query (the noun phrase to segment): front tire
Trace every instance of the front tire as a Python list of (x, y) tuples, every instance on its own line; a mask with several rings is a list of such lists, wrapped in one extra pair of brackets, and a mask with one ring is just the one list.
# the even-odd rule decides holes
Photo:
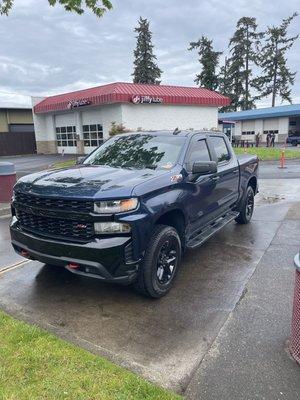
[(239, 224), (248, 224), (250, 221), (252, 217), (254, 209), (254, 192), (252, 187), (248, 185), (241, 207), (240, 213), (236, 219), (234, 220)]
[(134, 285), (137, 291), (148, 297), (159, 298), (165, 295), (172, 287), (179, 268), (181, 257), (181, 241), (176, 229), (170, 226), (162, 225), (157, 225), (154, 229), (142, 263), (139, 268), (138, 277)]

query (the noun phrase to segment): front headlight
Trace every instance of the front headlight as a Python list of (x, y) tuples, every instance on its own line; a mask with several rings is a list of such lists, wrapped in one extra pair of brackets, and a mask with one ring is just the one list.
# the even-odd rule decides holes
[(112, 234), (125, 233), (129, 233), (131, 230), (130, 225), (125, 223), (109, 222), (96, 222), (98, 223), (94, 223), (94, 229), (96, 234)]
[(111, 214), (125, 212), (133, 210), (137, 208), (138, 204), (138, 200), (135, 198), (129, 198), (131, 199), (115, 200), (111, 200), (95, 202), (94, 205), (94, 211), (95, 213), (104, 214)]

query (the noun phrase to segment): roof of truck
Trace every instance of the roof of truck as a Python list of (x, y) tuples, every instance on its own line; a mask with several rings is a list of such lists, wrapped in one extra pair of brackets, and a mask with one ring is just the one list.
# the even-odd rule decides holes
[(154, 135), (163, 135), (184, 136), (188, 136), (196, 134), (204, 134), (202, 135), (209, 134), (223, 134), (223, 133), (219, 131), (199, 130), (178, 130), (174, 129), (173, 131), (171, 130), (166, 130), (146, 131), (137, 131), (120, 133), (118, 136), (127, 135), (139, 134), (143, 135), (147, 134)]

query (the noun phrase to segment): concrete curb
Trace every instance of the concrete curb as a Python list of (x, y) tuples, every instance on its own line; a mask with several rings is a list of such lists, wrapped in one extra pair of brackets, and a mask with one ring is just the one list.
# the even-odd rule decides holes
[(10, 204), (8, 203), (0, 203), (0, 216), (9, 215), (11, 214)]

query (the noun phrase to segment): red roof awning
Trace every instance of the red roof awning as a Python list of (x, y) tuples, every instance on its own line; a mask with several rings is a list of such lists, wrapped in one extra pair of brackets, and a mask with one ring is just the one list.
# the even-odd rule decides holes
[(116, 103), (124, 103), (137, 102), (143, 102), (142, 97), (146, 101), (156, 103), (186, 105), (211, 106), (219, 107), (229, 105), (231, 101), (229, 98), (218, 93), (205, 88), (145, 84), (123, 83), (113, 83), (97, 87), (58, 95), (49, 97), (34, 106), (34, 113), (45, 113), (59, 111), (64, 111), (72, 108), (84, 106), (91, 106)]

